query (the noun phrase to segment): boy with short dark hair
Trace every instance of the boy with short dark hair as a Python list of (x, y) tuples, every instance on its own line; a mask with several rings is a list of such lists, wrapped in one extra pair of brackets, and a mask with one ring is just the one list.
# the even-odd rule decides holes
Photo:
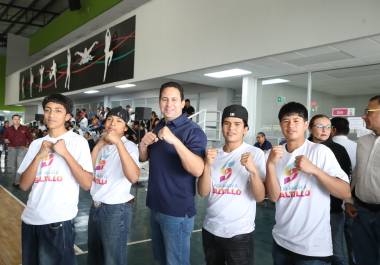
[(270, 199), (276, 203), (276, 223), (273, 229), (273, 259), (275, 265), (325, 265), (330, 264), (330, 258), (333, 254), (332, 247), (330, 221), (330, 194), (341, 199), (345, 199), (351, 196), (348, 176), (340, 167), (332, 151), (324, 145), (313, 143), (305, 139), (305, 133), (308, 128), (308, 114), (306, 109), (302, 104), (295, 102), (286, 103), (280, 110), (279, 115), (280, 126), (287, 143), (281, 146), (274, 146), (269, 155), (267, 163), (266, 188)]
[(93, 177), (90, 150), (87, 142), (83, 137), (65, 129), (65, 122), (69, 120), (73, 102), (67, 97), (60, 94), (54, 94), (44, 98), (42, 104), (44, 111), (44, 121), (48, 128), (48, 135), (42, 138), (37, 139), (32, 142), (26, 155), (18, 170), (21, 175), (19, 187), (25, 191), (32, 187), (26, 207), (22, 215), (22, 263), (30, 265), (68, 265), (75, 264), (74, 243), (74, 233), (72, 219), (77, 215), (78, 209), (79, 186), (86, 190), (90, 189)]

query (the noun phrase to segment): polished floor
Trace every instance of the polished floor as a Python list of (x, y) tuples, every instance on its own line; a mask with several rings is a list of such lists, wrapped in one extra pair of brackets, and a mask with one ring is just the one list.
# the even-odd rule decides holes
[[(133, 216), (128, 245), (128, 264), (133, 265), (154, 265), (151, 249), (149, 219), (149, 209), (145, 206), (146, 190), (146, 181), (141, 185), (132, 187), (132, 193), (136, 198), (133, 208)], [(266, 202), (258, 205), (257, 209), (255, 239), (255, 265), (267, 265), (272, 264), (271, 252), (272, 240), (271, 232), (274, 222), (274, 209), (272, 203)], [(81, 191), (80, 195), (79, 210), (78, 216), (74, 219), (76, 231), (76, 249), (78, 265), (86, 264), (87, 252), (87, 225), (89, 209), (91, 202), (91, 198), (88, 192)], [(14, 209), (22, 209), (22, 203), (26, 203), (28, 194), (12, 186), (12, 180), (13, 170), (9, 170), (2, 164), (0, 176), (0, 185), (14, 196), (12, 206), (8, 204), (2, 203), (0, 210), (0, 216), (4, 215), (5, 211), (11, 211), (19, 220), (20, 210), (16, 211)], [(205, 264), (202, 247), (201, 234), (200, 230), (204, 216), (206, 200), (197, 196), (196, 201), (198, 212), (195, 221), (195, 225), (191, 241), (191, 265), (200, 265)], [(7, 222), (1, 223), (1, 230), (7, 230), (16, 228), (16, 232), (12, 231), (17, 235), (14, 239), (19, 240), (20, 222), (14, 222), (11, 216)], [(17, 242), (7, 251), (13, 253), (9, 255), (19, 255), (21, 249), (16, 249), (21, 245)], [(10, 263), (2, 263), (0, 254), (0, 265), (14, 265)], [(8, 210), (7, 207), (13, 207)]]

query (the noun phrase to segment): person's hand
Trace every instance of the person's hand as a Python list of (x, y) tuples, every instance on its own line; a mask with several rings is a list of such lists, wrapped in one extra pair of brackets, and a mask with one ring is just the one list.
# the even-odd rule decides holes
[(144, 135), (144, 136), (141, 140), (141, 145), (146, 147), (158, 141), (157, 135), (156, 134), (152, 132), (149, 132)]
[(170, 144), (174, 144), (178, 139), (171, 131), (167, 126), (164, 126), (158, 133), (158, 137), (160, 140), (164, 140), (166, 142)]
[(245, 167), (247, 171), (253, 175), (257, 175), (257, 169), (254, 163), (253, 164), (252, 154), (250, 152), (246, 152), (241, 155), (241, 161), (240, 159), (241, 165)]
[(116, 133), (112, 131), (107, 133), (104, 136), (104, 140), (109, 143), (112, 144), (116, 144), (120, 142), (121, 140), (120, 136)]
[(271, 165), (276, 165), (278, 162), (282, 157), (284, 153), (284, 147), (280, 145), (278, 146), (273, 146), (268, 157), (267, 163)]
[(316, 167), (315, 166), (306, 156), (302, 155), (301, 156), (297, 156), (295, 159), (295, 167), (299, 170), (308, 174), (309, 174), (313, 175), (315, 171)]
[(67, 154), (68, 151), (66, 147), (65, 142), (63, 139), (59, 139), (52, 147), (54, 151), (58, 154), (63, 157)]
[(357, 209), (355, 208), (353, 204), (349, 203), (345, 203), (345, 211), (351, 218), (355, 218), (357, 215)]
[(39, 152), (37, 154), (38, 159), (43, 160), (41, 159), (46, 159), (48, 156), (48, 154), (53, 152), (53, 143), (52, 143), (48, 141), (44, 140), (41, 145)]
[(205, 159), (206, 163), (207, 164), (211, 166), (214, 162), (217, 155), (217, 149), (213, 148), (209, 149), (206, 150), (206, 155)]

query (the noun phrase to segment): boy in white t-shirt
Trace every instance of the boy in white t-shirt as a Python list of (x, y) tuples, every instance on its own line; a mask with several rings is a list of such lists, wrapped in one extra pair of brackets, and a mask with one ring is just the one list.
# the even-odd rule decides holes
[(208, 204), (202, 231), (203, 245), (207, 265), (215, 265), (224, 264), (231, 265), (235, 264), (244, 265), (253, 265), (253, 232), (255, 227), (256, 201), (263, 201), (265, 194), (263, 180), (265, 173), (265, 156), (262, 150), (244, 142), (244, 137), (248, 131), (248, 111), (240, 105), (231, 105), (224, 109), (222, 117), (222, 128), (225, 144), (221, 149), (207, 149), (204, 172), (198, 180), (198, 191), (201, 196), (208, 196)]
[(128, 116), (128, 112), (120, 107), (118, 107), (109, 111), (105, 120), (105, 131), (92, 151), (92, 158), (95, 174), (95, 178), (91, 188), (91, 194), (94, 201), (90, 211), (88, 227), (88, 255), (87, 264), (91, 265), (104, 264), (123, 265), (127, 264), (127, 239), (132, 212), (132, 203), (135, 197), (130, 194), (131, 184), (137, 182), (140, 172), (138, 165), (138, 157), (139, 155), (137, 146), (125, 138), (124, 133), (127, 129)]
[(93, 177), (90, 151), (86, 140), (82, 137), (65, 129), (65, 121), (69, 121), (72, 108), (72, 101), (67, 97), (60, 94), (54, 94), (44, 98), (42, 104), (44, 111), (44, 121), (48, 128), (48, 135), (42, 138), (37, 139), (32, 142), (26, 155), (18, 170), (21, 175), (20, 182), (20, 188), (25, 191), (32, 187), (25, 210), (22, 215), (22, 263), (30, 265), (69, 265), (76, 264), (74, 250), (74, 233), (72, 219), (77, 215), (78, 209), (79, 186), (86, 190), (90, 189)]
[(266, 172), (266, 188), (270, 199), (276, 203), (276, 223), (273, 229), (273, 259), (275, 265), (320, 265), (331, 264), (330, 260), (333, 253), (332, 248), (330, 220), (330, 194), (338, 198), (346, 199), (351, 196), (348, 176), (340, 167), (332, 151), (324, 145), (313, 143), (305, 139), (305, 133), (308, 127), (308, 114), (306, 108), (301, 103), (291, 102), (282, 106), (278, 115), (282, 132), (288, 143), (273, 147), (268, 158)]

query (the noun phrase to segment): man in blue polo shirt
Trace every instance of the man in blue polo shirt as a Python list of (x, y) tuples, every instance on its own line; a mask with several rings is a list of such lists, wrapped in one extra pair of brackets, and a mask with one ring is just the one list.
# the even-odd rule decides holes
[(169, 82), (162, 85), (160, 89), (159, 101), (160, 109), (164, 117), (152, 132), (148, 132), (142, 139), (139, 147), (140, 161), (149, 161), (149, 176), (147, 200), (147, 205), (151, 210), (152, 247), (155, 260), (161, 265), (190, 265), (190, 238), (194, 223), (195, 208), (194, 199), (196, 190), (195, 186), (196, 178), (202, 174), (204, 167), (203, 159), (207, 142), (206, 136), (199, 126), (187, 118), (186, 114), (181, 114), (185, 103), (182, 85), (174, 82)]

